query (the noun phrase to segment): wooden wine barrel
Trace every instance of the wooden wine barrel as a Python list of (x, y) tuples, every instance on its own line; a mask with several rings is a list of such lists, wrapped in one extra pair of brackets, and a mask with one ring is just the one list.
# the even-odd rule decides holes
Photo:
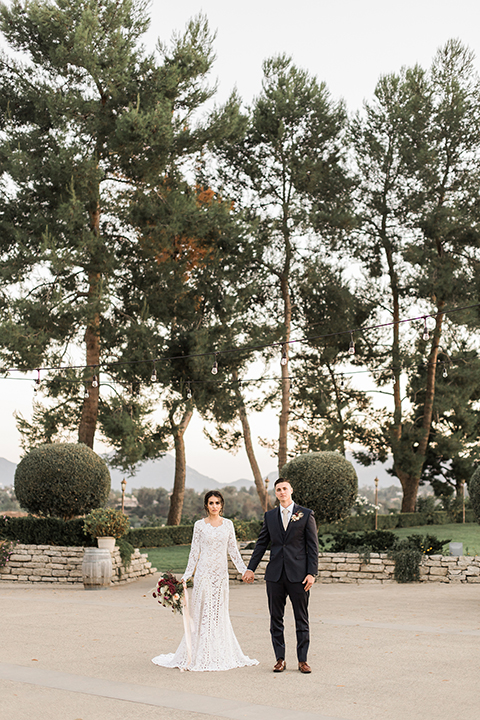
[(105, 549), (91, 547), (85, 549), (82, 565), (82, 571), (84, 588), (91, 590), (101, 589), (110, 586), (111, 582), (112, 568), (112, 563), (110, 551)]

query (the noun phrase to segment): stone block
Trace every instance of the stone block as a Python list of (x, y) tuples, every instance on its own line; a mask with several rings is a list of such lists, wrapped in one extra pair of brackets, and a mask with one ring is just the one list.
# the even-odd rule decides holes
[(434, 566), (430, 567), (430, 576), (446, 576), (448, 573), (448, 568), (434, 565), (436, 566)]
[(347, 576), (347, 572), (345, 571), (337, 571), (339, 570), (332, 572), (331, 575), (334, 578), (344, 578)]
[(342, 570), (349, 572), (355, 571), (358, 572), (360, 568), (360, 563), (346, 563), (343, 567), (342, 565)]
[(448, 583), (449, 581), (448, 577), (444, 575), (439, 575), (432, 574), (428, 576), (427, 581), (430, 582), (439, 582)]
[(471, 583), (480, 583), (480, 576), (476, 576), (468, 575), (466, 577), (466, 582)]
[(351, 571), (347, 573), (348, 578), (365, 579), (373, 579), (374, 575), (371, 573), (366, 572), (366, 573)]
[(21, 562), (30, 561), (32, 558), (31, 554), (26, 552), (22, 553), (21, 552), (17, 552), (15, 548), (15, 552), (10, 555), (10, 558), (9, 562)]
[(465, 571), (467, 575), (480, 575), (480, 568), (477, 568), (479, 567), (473, 565), (469, 565), (466, 569), (466, 571)]
[(335, 563), (329, 563), (321, 562), (323, 563), (319, 563), (318, 569), (319, 571), (332, 570), (336, 570), (337, 568), (337, 564)]

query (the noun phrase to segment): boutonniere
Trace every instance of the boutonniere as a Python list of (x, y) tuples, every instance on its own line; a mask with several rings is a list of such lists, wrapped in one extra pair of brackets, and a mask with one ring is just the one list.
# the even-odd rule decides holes
[(291, 522), (295, 522), (302, 518), (304, 514), (302, 513), (304, 512), (297, 512), (291, 515)]

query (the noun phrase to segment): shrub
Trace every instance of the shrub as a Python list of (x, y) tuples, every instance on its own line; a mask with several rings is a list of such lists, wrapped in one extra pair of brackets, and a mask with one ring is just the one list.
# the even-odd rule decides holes
[(337, 452), (324, 451), (301, 454), (286, 464), (282, 470), (281, 475), (289, 481), (294, 491), (293, 498), (297, 503), (313, 510), (318, 523), (329, 523), (334, 522), (349, 515), (357, 497), (358, 481), (353, 465)]
[(4, 567), (8, 561), (13, 550), (15, 545), (15, 543), (11, 541), (7, 540), (2, 540), (4, 541), (0, 541), (0, 568)]
[(98, 508), (89, 513), (83, 521), (85, 533), (93, 537), (112, 537), (119, 538), (127, 532), (130, 526), (130, 519), (121, 511), (110, 507), (105, 508)]
[(371, 552), (381, 553), (393, 548), (397, 538), (395, 534), (387, 530), (375, 530), (361, 533), (339, 532), (333, 534), (333, 541), (329, 551), (336, 552), (356, 552), (363, 551), (367, 549)]
[(92, 450), (83, 444), (54, 443), (40, 446), (30, 451), (21, 461), (17, 467), (15, 475), (15, 493), (18, 501), (23, 508), (36, 515), (58, 517), (66, 520), (86, 513), (106, 503), (110, 489), (110, 474), (106, 463)]
[(26, 517), (0, 517), (0, 537), (20, 543), (27, 544), (69, 546), (90, 546), (95, 543), (83, 532), (83, 519), (74, 519), (66, 521), (59, 518), (40, 518), (28, 516)]
[(471, 505), (477, 522), (480, 523), (480, 464), (475, 470), (472, 475), (468, 484), (468, 488), (470, 500)]

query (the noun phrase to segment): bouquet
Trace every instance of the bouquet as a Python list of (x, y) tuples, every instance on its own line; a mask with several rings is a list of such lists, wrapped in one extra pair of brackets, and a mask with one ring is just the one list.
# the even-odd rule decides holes
[(174, 613), (179, 612), (183, 615), (183, 608), (184, 586), (182, 581), (177, 580), (175, 576), (170, 572), (167, 572), (160, 576), (155, 589), (152, 594), (154, 598), (158, 598), (158, 602), (165, 607), (170, 607)]

